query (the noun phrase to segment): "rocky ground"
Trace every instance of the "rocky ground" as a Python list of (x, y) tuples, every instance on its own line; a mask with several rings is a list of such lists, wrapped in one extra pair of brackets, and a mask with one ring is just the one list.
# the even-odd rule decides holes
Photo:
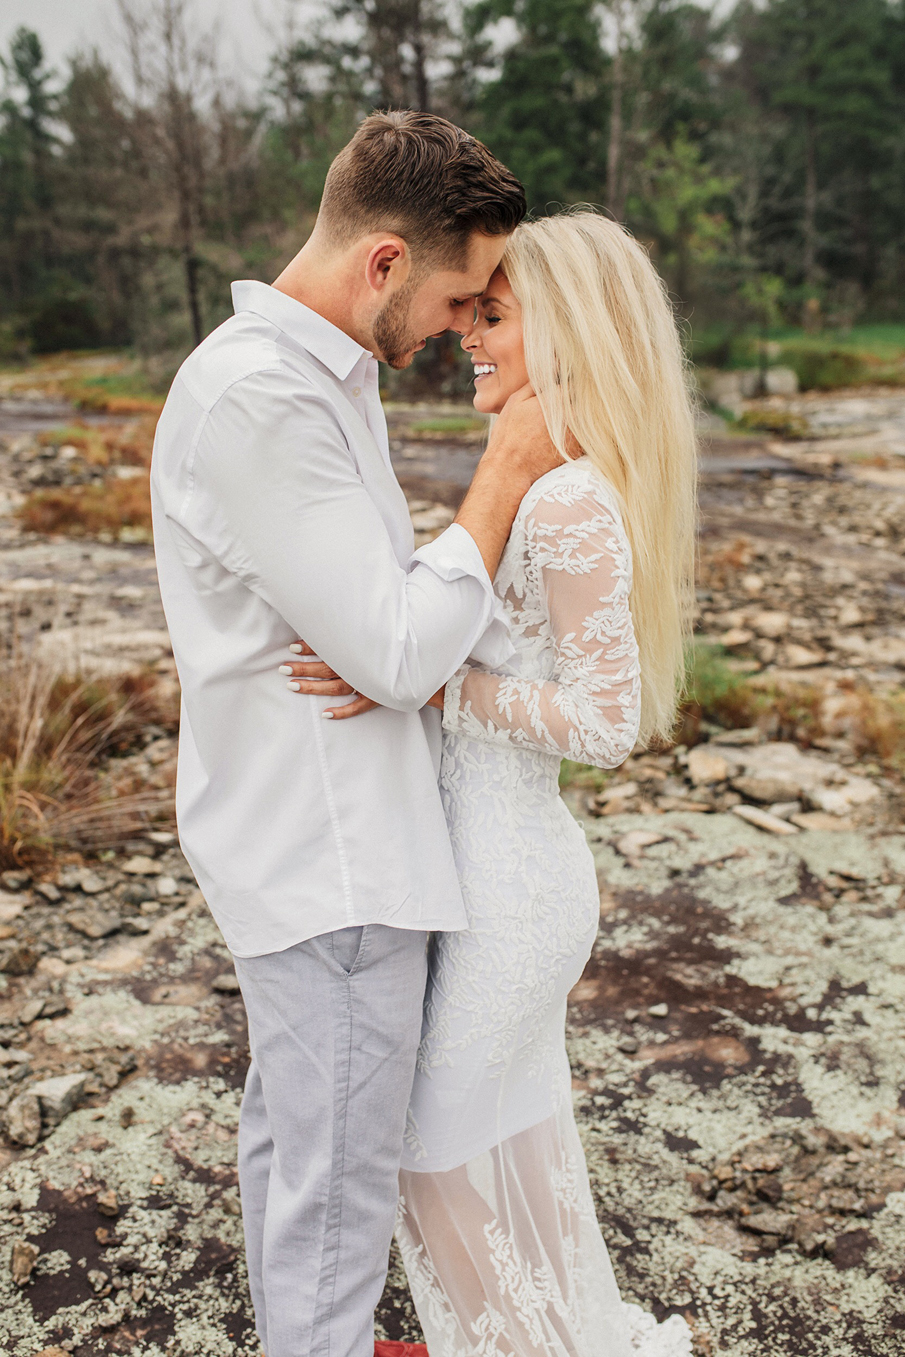
[[(905, 396), (885, 391), (745, 403), (753, 415), (796, 415), (798, 439), (709, 428), (704, 443), (699, 632), (719, 643), (762, 704), (727, 727), (707, 720), (672, 751), (635, 756), (613, 777), (577, 774), (564, 794), (586, 830), (601, 872), (601, 929), (594, 956), (573, 996), (569, 1033), (577, 1106), (605, 1233), (625, 1295), (662, 1315), (680, 1311), (693, 1326), (698, 1357), (886, 1357), (905, 1348), (905, 1028), (905, 834), (900, 832), (900, 782), (864, 712), (896, 699), (905, 666), (905, 464)], [(234, 1140), (246, 1051), (242, 1006), (229, 958), (171, 833), (160, 828), (90, 861), (73, 854), (37, 872), (0, 877), (0, 1351), (15, 1357), (133, 1353), (138, 1357), (257, 1357), (243, 1270)], [(63, 665), (113, 672), (151, 665), (163, 686), (174, 682), (149, 545), (140, 541), (74, 542), (22, 534), (11, 512), (31, 487), (99, 474), (47, 434), (73, 414), (19, 383), (0, 402), (0, 604), (13, 630)], [(467, 409), (410, 408), (391, 411), (394, 458), (422, 541), (449, 522), (481, 449)], [(169, 731), (149, 727), (126, 772), (163, 790), (172, 783), (175, 743)], [(387, 1337), (418, 1336), (403, 1276), (394, 1260), (379, 1319)]]

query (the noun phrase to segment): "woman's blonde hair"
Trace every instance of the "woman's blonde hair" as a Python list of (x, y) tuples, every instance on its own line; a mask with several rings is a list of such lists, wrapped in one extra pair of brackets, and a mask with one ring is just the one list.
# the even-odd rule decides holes
[(633, 555), (632, 613), (639, 647), (642, 684), (641, 741), (669, 740), (674, 730), (677, 704), (685, 684), (686, 646), (691, 630), (694, 569), (696, 502), (696, 445), (693, 408), (682, 345), (666, 289), (644, 249), (622, 227), (593, 210), (582, 208), (520, 225), (511, 236), (501, 266), (521, 306), (527, 370), (557, 449), (567, 459), (572, 435), (618, 496)]

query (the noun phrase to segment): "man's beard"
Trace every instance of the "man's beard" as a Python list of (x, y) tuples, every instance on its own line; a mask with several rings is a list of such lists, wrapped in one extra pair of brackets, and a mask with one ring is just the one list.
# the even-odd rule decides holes
[(378, 353), (389, 366), (395, 369), (403, 369), (410, 364), (414, 351), (420, 342), (420, 338), (412, 333), (409, 327), (409, 315), (412, 297), (417, 288), (413, 280), (409, 280), (393, 295), (376, 315), (373, 325), (373, 337)]

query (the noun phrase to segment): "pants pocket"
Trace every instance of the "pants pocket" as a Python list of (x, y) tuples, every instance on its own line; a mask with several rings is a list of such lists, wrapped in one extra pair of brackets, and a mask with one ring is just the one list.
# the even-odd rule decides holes
[(363, 941), (364, 929), (361, 925), (333, 931), (327, 935), (331, 956), (347, 975), (351, 973), (359, 956)]

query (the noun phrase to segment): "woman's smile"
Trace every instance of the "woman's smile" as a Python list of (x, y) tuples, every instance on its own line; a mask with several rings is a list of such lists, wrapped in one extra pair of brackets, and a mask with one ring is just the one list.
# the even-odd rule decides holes
[(462, 346), (472, 360), (475, 392), (474, 407), (485, 415), (499, 413), (511, 395), (528, 384), (521, 319), (521, 308), (502, 270), (498, 268), (491, 277), (487, 290), (477, 300), (473, 327), (462, 339)]

